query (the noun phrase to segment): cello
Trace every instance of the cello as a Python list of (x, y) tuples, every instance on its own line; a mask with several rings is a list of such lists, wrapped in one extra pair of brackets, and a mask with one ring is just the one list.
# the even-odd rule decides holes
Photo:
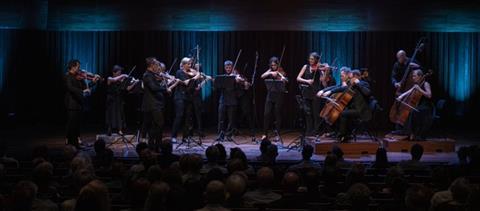
[(352, 88), (355, 83), (351, 80), (348, 86), (343, 92), (339, 93), (335, 93), (332, 98), (327, 97), (323, 97), (328, 101), (325, 105), (319, 114), (321, 118), (323, 118), (325, 122), (329, 124), (329, 125), (333, 125), (337, 120), (345, 109), (353, 97), (355, 93), (353, 89)]
[[(395, 102), (390, 111), (389, 117), (392, 122), (403, 126), (407, 121), (409, 116), (412, 111), (419, 112), (416, 108), (421, 99), (423, 95), (419, 90), (415, 89), (411, 89), (411, 91), (407, 91), (397, 97)], [(423, 86), (426, 80), (424, 80), (432, 74), (432, 70), (428, 70), (428, 72), (423, 75), (421, 80), (422, 82), (418, 85), (421, 87)]]

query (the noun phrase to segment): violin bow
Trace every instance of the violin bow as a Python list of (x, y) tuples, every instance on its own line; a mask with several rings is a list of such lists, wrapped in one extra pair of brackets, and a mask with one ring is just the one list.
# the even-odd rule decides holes
[(252, 86), (253, 86), (255, 79), (257, 69), (258, 65), (259, 54), (257, 50), (255, 53), (256, 54), (255, 57), (255, 61), (254, 68), (251, 81), (253, 82), (251, 82)]
[(233, 70), (235, 70), (235, 68), (238, 62), (240, 56), (242, 52), (242, 49), (240, 49), (237, 55), (235, 62), (233, 66)]
[(174, 58), (174, 59), (167, 73), (170, 74), (171, 71), (173, 67), (176, 63), (177, 62), (177, 58)]

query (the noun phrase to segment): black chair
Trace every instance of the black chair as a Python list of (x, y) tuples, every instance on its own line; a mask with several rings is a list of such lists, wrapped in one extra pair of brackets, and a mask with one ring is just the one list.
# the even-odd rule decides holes
[(367, 120), (365, 120), (357, 119), (353, 121), (353, 127), (352, 134), (354, 142), (357, 142), (357, 136), (366, 133), (370, 139), (376, 142), (378, 142), (377, 135), (374, 131), (374, 126), (373, 124), (378, 121), (376, 121), (376, 116), (377, 116), (379, 112), (383, 111), (383, 109), (379, 104), (379, 103), (376, 99), (372, 98), (369, 102), (369, 107), (371, 111), (372, 115), (371, 119)]

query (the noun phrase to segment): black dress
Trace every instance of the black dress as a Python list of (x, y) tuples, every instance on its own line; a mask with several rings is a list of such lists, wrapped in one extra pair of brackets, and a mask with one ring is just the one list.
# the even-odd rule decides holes
[(106, 112), (106, 122), (107, 128), (112, 129), (122, 129), (126, 127), (124, 109), (124, 91), (122, 88), (122, 82), (113, 82), (107, 86)]
[(405, 125), (405, 127), (407, 134), (412, 134), (416, 137), (423, 139), (425, 139), (426, 135), (432, 124), (433, 120), (433, 105), (431, 101), (427, 98), (426, 97), (422, 97), (417, 107), (415, 108), (419, 111), (417, 112), (412, 110), (409, 115), (409, 117)]

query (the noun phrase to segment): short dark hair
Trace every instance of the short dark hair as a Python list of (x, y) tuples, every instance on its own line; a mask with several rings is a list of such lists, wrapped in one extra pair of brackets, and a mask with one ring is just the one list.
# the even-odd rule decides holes
[(94, 145), (94, 149), (95, 153), (100, 154), (100, 153), (104, 153), (106, 148), (106, 141), (105, 143), (104, 139), (97, 139), (99, 140), (95, 141)]
[(67, 70), (69, 70), (75, 66), (80, 65), (80, 61), (77, 59), (74, 59), (70, 60), (67, 64)]
[(423, 146), (419, 144), (415, 144), (413, 145), (412, 146), (410, 152), (413, 160), (420, 160), (423, 154), (424, 150)]
[(361, 76), (361, 72), (357, 69), (355, 69), (350, 72), (355, 76), (360, 77)]
[(118, 65), (114, 65), (112, 69), (112, 73), (114, 73), (119, 71), (123, 71), (124, 69), (122, 66)]
[(145, 59), (147, 67), (153, 66), (154, 64), (158, 64), (158, 59), (157, 61), (156, 57), (148, 57)]
[(273, 64), (271, 63), (279, 64), (279, 60), (278, 57), (273, 56), (273, 58), (272, 56), (269, 60), (269, 65)]
[(206, 149), (205, 153), (206, 157), (209, 162), (217, 162), (219, 155), (219, 151), (217, 147), (215, 146), (210, 146)]

